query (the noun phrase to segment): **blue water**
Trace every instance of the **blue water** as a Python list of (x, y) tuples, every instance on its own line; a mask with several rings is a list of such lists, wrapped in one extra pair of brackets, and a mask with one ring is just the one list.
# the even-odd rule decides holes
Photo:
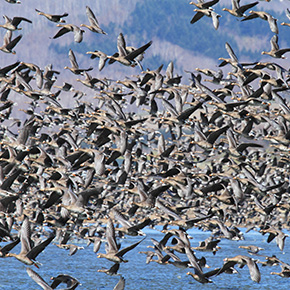
[[(289, 289), (290, 285), (290, 280), (274, 275), (270, 275), (270, 272), (280, 272), (280, 266), (264, 267), (258, 264), (262, 276), (261, 281), (258, 285), (250, 279), (248, 268), (246, 266), (242, 269), (237, 268), (240, 274), (224, 274), (211, 278), (215, 283), (203, 285), (198, 283), (191, 277), (185, 274), (191, 269), (181, 269), (177, 268), (172, 265), (161, 265), (153, 262), (145, 264), (146, 256), (137, 252), (148, 250), (147, 246), (152, 245), (150, 237), (160, 241), (164, 234), (156, 230), (144, 229), (148, 237), (134, 249), (126, 254), (125, 257), (130, 262), (121, 264), (119, 272), (126, 280), (126, 285), (125, 289), (139, 290), (152, 289), (156, 290), (160, 289), (172, 289), (176, 290), (181, 289)], [(113, 289), (119, 279), (119, 276), (109, 276), (103, 273), (96, 272), (103, 267), (109, 268), (113, 263), (104, 259), (98, 259), (96, 254), (93, 251), (93, 246), (86, 247), (85, 243), (79, 243), (86, 248), (78, 251), (74, 256), (68, 256), (68, 251), (60, 249), (51, 243), (36, 259), (42, 264), (39, 269), (32, 267), (36, 272), (40, 274), (45, 281), (50, 283), (50, 278), (62, 273), (71, 275), (76, 278), (82, 283), (76, 289), (100, 290)], [(247, 245), (252, 244), (266, 249), (259, 253), (270, 256), (275, 255), (281, 260), (290, 264), (289, 242), (286, 238), (284, 252), (281, 252), (274, 241), (268, 244), (266, 241), (267, 236), (262, 236), (259, 232), (252, 231), (245, 234), (245, 241), (232, 241), (223, 239), (219, 244), (221, 248), (214, 257), (213, 253), (195, 251), (197, 257), (205, 256), (210, 269), (204, 269), (205, 272), (214, 268), (222, 266), (224, 257), (232, 257), (239, 254), (249, 255), (246, 250), (237, 248), (241, 245)], [(0, 260), (0, 290), (41, 289), (26, 273), (26, 265), (13, 258), (4, 258)], [(190, 240), (192, 246), (198, 246), (199, 242), (210, 236), (210, 232), (205, 232), (195, 229), (188, 230), (189, 235), (194, 238)], [(123, 248), (132, 243), (138, 241), (141, 237), (127, 237), (121, 241)], [(20, 244), (10, 252), (19, 253), (20, 249)], [(105, 252), (103, 243), (99, 252)], [(178, 254), (185, 261), (186, 255)], [(260, 257), (252, 256), (253, 257), (264, 261), (264, 258)], [(63, 283), (59, 288), (65, 288)]]

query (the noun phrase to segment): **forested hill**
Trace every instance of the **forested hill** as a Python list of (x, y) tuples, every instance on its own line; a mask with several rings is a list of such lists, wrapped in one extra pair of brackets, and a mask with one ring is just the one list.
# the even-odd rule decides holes
[[(91, 7), (98, 19), (100, 24), (109, 35), (97, 35), (87, 30), (82, 43), (74, 43), (72, 35), (67, 34), (58, 39), (51, 39), (58, 29), (55, 25), (37, 14), (34, 10), (36, 2), (32, 0), (28, 0), (19, 5), (11, 5), (2, 0), (2, 12), (10, 17), (17, 16), (23, 16), (32, 20), (34, 24), (23, 23), (21, 32), (24, 37), (17, 47), (17, 55), (1, 56), (2, 61), (1, 66), (10, 63), (18, 57), (28, 62), (34, 62), (43, 67), (50, 62), (53, 57), (58, 56), (57, 61), (54, 65), (59, 69), (68, 64), (68, 49), (73, 49), (81, 66), (97, 66), (97, 60), (92, 61), (85, 52), (92, 50), (100, 50), (108, 54), (113, 54), (116, 50), (116, 40), (119, 33), (123, 31), (128, 45), (139, 46), (153, 39), (153, 44), (146, 53), (146, 57), (143, 63), (145, 68), (154, 69), (164, 62), (165, 66), (170, 60), (174, 61), (176, 71), (180, 73), (185, 69), (193, 70), (197, 67), (215, 67), (219, 62), (218, 57), (228, 57), (225, 47), (225, 42), (229, 42), (241, 61), (258, 61), (262, 59), (261, 51), (270, 49), (270, 40), (273, 34), (269, 28), (268, 22), (258, 19), (242, 22), (237, 18), (222, 10), (223, 6), (230, 8), (230, 0), (221, 0), (219, 4), (214, 6), (215, 11), (221, 15), (219, 28), (215, 31), (210, 18), (204, 17), (194, 24), (189, 23), (195, 12), (193, 5), (189, 5), (189, 1), (173, 0), (165, 0), (127, 1), (121, 0), (87, 1), (40, 1), (36, 4), (38, 9), (51, 13), (70, 13), (65, 22), (78, 25), (88, 22), (85, 10), (86, 5)], [(279, 33), (279, 42), (281, 47), (290, 47), (289, 27), (284, 27), (279, 24), (283, 21), (288, 21), (285, 12), (288, 1), (275, 1), (268, 2), (261, 1), (253, 10), (266, 10), (278, 19)], [(108, 76), (110, 71), (114, 71), (116, 75), (130, 72), (134, 75), (134, 70), (115, 64), (113, 69), (107, 67), (100, 73), (96, 71), (99, 76)], [(4, 37), (5, 29), (1, 29), (1, 37)], [(240, 1), (244, 4), (252, 1)], [(271, 57), (262, 57), (268, 59)]]

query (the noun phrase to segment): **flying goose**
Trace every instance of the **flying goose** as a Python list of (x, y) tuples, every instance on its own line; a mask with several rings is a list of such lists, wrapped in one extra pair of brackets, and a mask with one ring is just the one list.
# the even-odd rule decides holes
[(78, 43), (82, 42), (83, 38), (83, 34), (85, 31), (81, 29), (77, 26), (73, 24), (57, 24), (57, 27), (63, 27), (53, 36), (53, 40), (54, 39), (58, 38), (65, 34), (69, 32), (73, 32), (74, 34), (74, 41)]
[(37, 9), (34, 10), (39, 14), (37, 15), (42, 15), (48, 19), (49, 20), (53, 22), (60, 23), (65, 23), (65, 20), (61, 18), (69, 16), (68, 15), (68, 13), (64, 13), (60, 15), (56, 14), (49, 14), (41, 11)]
[(88, 19), (90, 23), (90, 25), (82, 24), (80, 26), (88, 28), (90, 31), (102, 34), (108, 34), (100, 28), (98, 21), (94, 14), (90, 8), (91, 7), (86, 6), (86, 12)]
[(19, 25), (21, 21), (25, 21), (29, 23), (32, 23), (32, 21), (23, 17), (15, 17), (12, 19), (5, 15), (3, 15), (4, 20), (5, 18), (5, 22), (2, 26), (1, 24), (0, 27), (4, 28), (11, 31), (20, 30), (23, 28), (19, 28), (18, 25)]

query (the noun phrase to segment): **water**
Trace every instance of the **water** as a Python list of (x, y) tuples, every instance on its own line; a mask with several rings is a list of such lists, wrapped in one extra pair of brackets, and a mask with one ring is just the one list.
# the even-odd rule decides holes
[[(242, 269), (237, 268), (240, 273), (231, 275), (223, 274), (211, 278), (215, 283), (203, 285), (197, 282), (191, 277), (185, 274), (191, 269), (181, 269), (177, 268), (172, 265), (161, 265), (153, 262), (145, 264), (146, 256), (137, 252), (148, 250), (147, 246), (152, 245), (150, 237), (160, 241), (163, 236), (161, 232), (150, 229), (145, 229), (147, 237), (138, 247), (126, 254), (125, 257), (130, 262), (121, 264), (119, 272), (126, 280), (126, 285), (125, 289), (139, 290), (152, 289), (156, 290), (171, 289), (177, 290), (182, 289), (289, 289), (289, 280), (275, 275), (270, 275), (270, 272), (280, 272), (280, 266), (264, 267), (258, 264), (262, 275), (261, 282), (257, 284), (250, 279), (249, 272), (247, 266)], [(86, 248), (78, 251), (74, 256), (68, 256), (68, 251), (60, 249), (51, 243), (38, 257), (38, 261), (42, 264), (39, 269), (32, 267), (46, 282), (50, 283), (50, 278), (62, 273), (71, 275), (76, 278), (82, 283), (76, 289), (101, 290), (113, 289), (119, 279), (119, 276), (109, 276), (103, 273), (96, 272), (103, 267), (109, 268), (113, 263), (104, 259), (98, 259), (96, 255), (93, 251), (93, 246), (86, 247), (85, 243), (80, 245)], [(245, 241), (233, 241), (222, 239), (219, 245), (222, 249), (214, 255), (212, 253), (195, 251), (197, 257), (205, 256), (210, 269), (204, 269), (205, 272), (214, 268), (222, 266), (224, 257), (232, 257), (239, 254), (249, 255), (244, 249), (239, 249), (239, 245), (247, 245), (252, 244), (266, 249), (259, 253), (270, 256), (275, 255), (284, 262), (289, 263), (290, 259), (289, 248), (286, 241), (284, 252), (281, 252), (274, 241), (268, 244), (266, 241), (267, 236), (262, 236), (259, 232), (252, 231), (245, 234)], [(1, 276), (0, 285), (0, 290), (42, 289), (26, 274), (26, 265), (13, 258), (0, 259), (0, 272)], [(210, 236), (210, 232), (204, 232), (196, 229), (192, 229), (187, 232), (194, 238), (191, 241), (192, 246), (198, 246), (199, 241), (203, 240)], [(122, 247), (125, 247), (132, 243), (138, 241), (141, 237), (128, 237), (122, 241)], [(11, 251), (17, 253), (21, 250), (19, 245)], [(186, 255), (178, 254), (182, 260), (186, 259)], [(99, 252), (105, 252), (103, 243)], [(264, 261), (265, 259), (261, 257), (251, 256)], [(64, 284), (58, 287), (64, 288)]]

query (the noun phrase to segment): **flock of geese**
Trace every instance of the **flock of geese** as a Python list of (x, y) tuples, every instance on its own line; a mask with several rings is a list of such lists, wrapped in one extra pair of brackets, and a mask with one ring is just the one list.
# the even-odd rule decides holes
[[(54, 85), (60, 72), (54, 70), (51, 64), (42, 69), (36, 64), (17, 61), (0, 69), (0, 135), (0, 233), (2, 245), (0, 252), (2, 258), (13, 257), (28, 266), (46, 266), (40, 254), (48, 245), (67, 250), (73, 255), (82, 248), (76, 241), (94, 245), (92, 255), (96, 254), (96, 265), (101, 265), (101, 257), (113, 262), (111, 268), (98, 270), (109, 275), (122, 274), (122, 263), (128, 262), (125, 256), (129, 251), (138, 251), (138, 246), (146, 237), (146, 228), (162, 227), (163, 238), (159, 241), (152, 238), (152, 249), (139, 254), (146, 254), (146, 263), (170, 264), (183, 269), (199, 283), (211, 283), (216, 276), (237, 273), (235, 266), (248, 266), (251, 280), (258, 283), (262, 279), (258, 264), (265, 266), (281, 265), (281, 272), (270, 272), (283, 277), (290, 277), (290, 265), (275, 256), (264, 256), (257, 253), (262, 249), (255, 245), (241, 246), (249, 253), (232, 257), (225, 257), (223, 262), (211, 271), (205, 272), (206, 262), (198, 253), (223, 251), (219, 244), (222, 239), (239, 241), (247, 238), (238, 227), (246, 227), (247, 231), (256, 230), (270, 242), (275, 239), (282, 253), (287, 236), (282, 230), (289, 228), (289, 162), (290, 126), (289, 85), (289, 70), (269, 57), (283, 59), (290, 48), (280, 49), (278, 43), (278, 20), (264, 11), (251, 11), (246, 15), (248, 9), (259, 6), (259, 1), (241, 6), (239, 0), (232, 0), (232, 9), (222, 9), (245, 21), (258, 18), (267, 20), (272, 34), (271, 51), (261, 53), (269, 56), (268, 62), (241, 63), (229, 43), (224, 44), (229, 58), (221, 57), (218, 71), (198, 68), (194, 71), (185, 71), (191, 83), (183, 84), (182, 76), (174, 74), (174, 65), (171, 61), (164, 71), (162, 65), (152, 70), (143, 70), (141, 63), (145, 52), (152, 44), (152, 40), (137, 48), (127, 45), (122, 32), (117, 39), (117, 52), (112, 55), (96, 50), (87, 52), (93, 58), (99, 58), (99, 70), (115, 62), (128, 66), (139, 66), (142, 72), (138, 75), (116, 81), (94, 78), (88, 73), (94, 68), (80, 68), (73, 51), (69, 50), (70, 67), (64, 67), (79, 77), (78, 81), (89, 88), (94, 97), (90, 102), (83, 100), (83, 93), (68, 82), (60, 86)], [(106, 35), (90, 7), (86, 7), (89, 25), (66, 24), (68, 13), (53, 15), (35, 9), (38, 14), (57, 24), (60, 29), (52, 38), (56, 39), (72, 31), (75, 43), (83, 42), (83, 27), (95, 33)], [(5, 15), (5, 23), (0, 25), (6, 32), (1, 52), (12, 53), (22, 36), (11, 37), (23, 22), (33, 25), (31, 20), (19, 16), (11, 18)], [(49, 286), (32, 267), (27, 267), (27, 274), (45, 290), (57, 288), (60, 284), (66, 284), (66, 289), (76, 289), (80, 282), (70, 275), (59, 274)], [(217, 30), (219, 17), (212, 8), (219, 0), (207, 1), (189, 2), (197, 7), (190, 23), (194, 23), (205, 15), (211, 17)], [(187, 230), (194, 227), (209, 232), (210, 237), (193, 248)], [(10, 96), (25, 98), (29, 104), (27, 109), (22, 109), (27, 119), (17, 119), (18, 111)], [(73, 93), (72, 107), (62, 107), (59, 95)], [(123, 248), (120, 240), (129, 236), (141, 237), (135, 243)], [(122, 276), (114, 289), (125, 289), (125, 280)], [(224, 76), (223, 66), (231, 67), (231, 72)], [(16, 254), (14, 248), (19, 242), (22, 249)], [(136, 107), (143, 109), (144, 114), (135, 114)], [(99, 252), (102, 243), (106, 243), (105, 252)], [(12, 4), (21, 1), (6, 1)]]

